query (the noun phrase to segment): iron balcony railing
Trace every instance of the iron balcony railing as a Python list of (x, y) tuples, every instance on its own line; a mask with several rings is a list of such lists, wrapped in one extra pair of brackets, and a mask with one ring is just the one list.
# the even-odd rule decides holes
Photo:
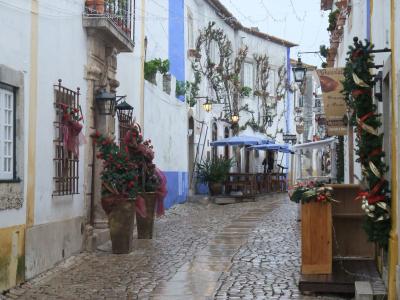
[(103, 17), (107, 18), (115, 24), (119, 28), (128, 36), (133, 39), (134, 26), (135, 10), (135, 0), (105, 0), (103, 5), (101, 1), (97, 1), (94, 0), (90, 1), (86, 1), (85, 6), (85, 15), (91, 17)]

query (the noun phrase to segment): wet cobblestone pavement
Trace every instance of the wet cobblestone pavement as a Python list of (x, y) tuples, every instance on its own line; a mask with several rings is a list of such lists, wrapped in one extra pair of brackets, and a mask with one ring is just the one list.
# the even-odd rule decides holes
[(84, 253), (69, 259), (54, 269), (7, 293), (6, 299), (177, 299), (307, 299), (342, 299), (335, 297), (322, 297), (302, 296), (298, 290), (297, 285), (299, 279), (300, 257), (299, 223), (297, 221), (297, 205), (290, 203), (285, 194), (268, 196), (255, 202), (242, 203), (220, 206), (213, 204), (186, 203), (169, 210), (163, 218), (157, 220), (155, 227), (155, 239), (148, 241), (136, 241), (135, 251), (128, 255), (114, 255), (109, 252)]

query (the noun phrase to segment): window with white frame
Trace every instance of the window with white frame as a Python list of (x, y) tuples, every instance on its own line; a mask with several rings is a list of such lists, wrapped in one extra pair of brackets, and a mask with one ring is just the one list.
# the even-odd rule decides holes
[(243, 66), (243, 86), (246, 87), (253, 89), (254, 81), (253, 64), (249, 62), (245, 62)]
[(14, 179), (14, 161), (15, 157), (14, 144), (15, 143), (14, 138), (14, 109), (14, 93), (13, 88), (6, 85), (0, 84), (0, 180), (10, 180)]
[(187, 28), (188, 40), (188, 48), (190, 49), (194, 49), (194, 32), (193, 17), (191, 13), (192, 12), (188, 12)]

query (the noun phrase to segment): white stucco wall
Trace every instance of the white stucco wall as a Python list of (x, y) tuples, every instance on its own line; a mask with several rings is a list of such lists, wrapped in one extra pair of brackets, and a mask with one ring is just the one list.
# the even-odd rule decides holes
[[(83, 146), (80, 147), (79, 176), (79, 194), (72, 197), (52, 197), (54, 169), (53, 155), (54, 151), (53, 139), (54, 131), (53, 121), (55, 120), (54, 104), (54, 90), (53, 85), (57, 83), (57, 79), (62, 79), (62, 85), (73, 90), (80, 86), (81, 92), (80, 103), (84, 104), (86, 97), (86, 82), (84, 78), (84, 68), (87, 56), (86, 34), (82, 24), (83, 3), (76, 1), (62, 0), (57, 2), (46, 0), (40, 2), (39, 11), (38, 58), (38, 97), (36, 171), (35, 216), (35, 224), (40, 224), (73, 218), (84, 214), (83, 187), (84, 155)], [(85, 105), (82, 105), (83, 115), (85, 116)]]
[[(215, 12), (214, 8), (202, 0), (187, 0), (185, 6), (187, 20), (190, 13), (193, 18), (193, 27), (194, 41), (196, 41), (200, 31), (206, 27), (211, 20), (216, 23), (215, 28), (223, 29), (224, 32), (232, 42), (234, 53), (237, 53), (243, 43), (248, 46), (249, 50), (246, 61), (252, 63), (254, 72), (255, 72), (255, 62), (253, 58), (253, 54), (265, 54), (269, 55), (271, 68), (276, 72), (281, 64), (287, 65), (287, 48), (278, 44), (266, 40), (242, 31), (236, 31), (231, 27)], [(215, 120), (219, 118), (222, 105), (213, 105), (212, 112), (206, 113), (201, 106), (205, 99), (200, 99), (197, 105), (192, 108), (195, 119), (206, 121), (208, 126), (207, 140), (203, 158), (206, 158), (211, 149), (208, 145), (212, 138), (212, 125)], [(277, 117), (274, 118), (273, 124), (266, 132), (270, 135), (274, 135), (277, 130), (281, 129), (286, 133), (286, 121), (284, 116), (278, 123), (278, 117), (286, 108), (286, 99), (278, 101), (277, 108)], [(259, 167), (264, 157), (264, 151), (260, 151), (258, 157), (255, 157), (253, 150), (250, 155), (250, 171), (259, 171)], [(252, 96), (242, 100), (239, 107), (247, 103), (250, 110), (257, 111), (257, 98)], [(191, 59), (186, 56), (186, 68), (187, 80), (193, 80), (193, 73), (191, 65)], [(217, 121), (218, 132), (217, 137), (221, 139), (224, 135), (224, 130), (227, 125), (225, 122)], [(239, 125), (241, 126), (251, 119), (251, 114), (241, 111)], [(200, 88), (199, 96), (206, 96), (208, 92), (205, 78), (203, 79)], [(198, 144), (200, 135), (200, 124), (195, 125), (195, 148)], [(254, 133), (250, 127), (240, 133), (253, 135), (259, 133)], [(276, 143), (283, 143), (281, 134), (277, 134)], [(218, 147), (217, 153), (219, 155), (224, 153), (224, 147)], [(186, 24), (186, 39), (185, 44), (188, 48), (188, 27)], [(282, 154), (279, 154), (278, 160), (280, 163)], [(283, 164), (286, 165), (286, 159), (283, 159)], [(230, 146), (230, 155), (232, 155), (232, 150)], [(289, 116), (293, 118), (293, 113)], [(288, 123), (293, 124), (293, 120)], [(203, 137), (200, 142), (203, 143)]]
[[(0, 47), (1, 51), (0, 58), (0, 63), (16, 71), (24, 72), (24, 92), (23, 99), (24, 103), (25, 119), (27, 120), (26, 114), (29, 110), (29, 82), (30, 60), (30, 31), (26, 29), (30, 28), (30, 0), (21, 0), (7, 3), (0, 3), (0, 20), (2, 20), (2, 24), (0, 27)], [(0, 228), (21, 224), (25, 224), (26, 214), (26, 201), (24, 200), (22, 208), (0, 211)], [(26, 165), (27, 159), (27, 154), (25, 150), (23, 161), (17, 161), (18, 164)], [(22, 125), (25, 133), (27, 133), (28, 123), (26, 120)], [(27, 168), (24, 168), (24, 174), (16, 174), (25, 179), (27, 175)], [(27, 149), (27, 139), (24, 142), (24, 148)]]
[(155, 153), (155, 164), (163, 171), (173, 171), (188, 172), (188, 159), (187, 161), (188, 145), (187, 140), (188, 136), (187, 107), (186, 103), (182, 102), (175, 98), (173, 94), (169, 95), (162, 91), (161, 83), (157, 86), (146, 81), (145, 86), (145, 110), (144, 139), (151, 139)]

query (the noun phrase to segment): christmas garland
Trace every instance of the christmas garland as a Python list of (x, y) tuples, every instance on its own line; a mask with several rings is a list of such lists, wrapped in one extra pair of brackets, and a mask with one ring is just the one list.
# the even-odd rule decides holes
[(358, 157), (357, 161), (362, 165), (363, 185), (364, 191), (359, 193), (358, 199), (362, 200), (362, 207), (367, 216), (364, 227), (370, 240), (377, 243), (382, 247), (387, 247), (391, 223), (390, 216), (390, 194), (388, 182), (384, 176), (388, 169), (387, 165), (383, 161), (385, 154), (383, 150), (383, 133), (378, 133), (381, 126), (380, 116), (377, 112), (377, 108), (373, 101), (372, 91), (373, 83), (373, 79), (370, 70), (374, 66), (372, 53), (373, 45), (368, 41), (360, 42), (356, 36), (354, 39), (354, 46), (350, 46), (344, 74), (345, 78), (343, 84), (344, 88), (343, 92), (347, 106), (352, 114), (350, 120), (351, 124), (355, 126), (356, 138), (356, 153)]
[(333, 198), (332, 193), (333, 190), (332, 187), (325, 187), (323, 183), (319, 182), (310, 182), (308, 183), (300, 183), (293, 187), (289, 189), (289, 196), (290, 200), (294, 202), (303, 204), (311, 202), (328, 203), (334, 202), (338, 202)]

